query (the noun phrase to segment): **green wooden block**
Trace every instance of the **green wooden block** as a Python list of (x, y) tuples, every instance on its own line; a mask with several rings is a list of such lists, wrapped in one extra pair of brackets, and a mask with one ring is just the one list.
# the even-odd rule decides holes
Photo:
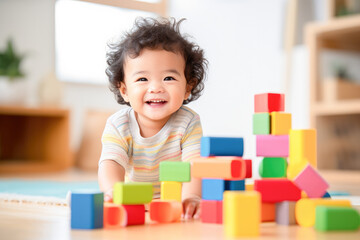
[(153, 188), (152, 183), (138, 182), (130, 182), (128, 183), (118, 182), (114, 184), (113, 193), (113, 202), (116, 204), (131, 204), (129, 205), (142, 204), (149, 203), (152, 201), (153, 197)]
[(286, 158), (278, 157), (264, 157), (260, 164), (259, 169), (259, 173), (262, 178), (281, 178), (286, 177), (287, 169), (287, 162)]
[(190, 163), (188, 162), (178, 162), (164, 161), (160, 163), (159, 170), (159, 181), (166, 181), (185, 182), (190, 182), (191, 180)]
[(315, 213), (315, 229), (318, 231), (355, 231), (359, 229), (360, 223), (360, 216), (357, 210), (353, 208), (349, 207), (329, 206), (317, 206)]
[(268, 113), (256, 113), (254, 114), (253, 115), (253, 134), (256, 135), (266, 135), (270, 134), (270, 125), (271, 127), (270, 120), (270, 114)]

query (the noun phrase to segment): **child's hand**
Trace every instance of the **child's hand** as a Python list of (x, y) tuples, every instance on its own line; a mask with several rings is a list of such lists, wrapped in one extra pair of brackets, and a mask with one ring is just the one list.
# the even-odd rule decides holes
[(183, 201), (183, 214), (182, 218), (186, 220), (191, 219), (199, 219), (200, 217), (201, 210), (200, 207), (200, 198), (198, 197), (191, 197), (193, 198), (188, 198)]
[(104, 193), (104, 202), (112, 202), (113, 200), (113, 189), (111, 189), (107, 191)]

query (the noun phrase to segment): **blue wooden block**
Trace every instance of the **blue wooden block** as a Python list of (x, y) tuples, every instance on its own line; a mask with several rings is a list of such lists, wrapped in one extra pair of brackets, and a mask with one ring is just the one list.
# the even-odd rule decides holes
[(226, 180), (225, 183), (225, 190), (228, 191), (234, 191), (245, 190), (245, 180)]
[(71, 195), (71, 229), (94, 229), (103, 227), (103, 203), (104, 197), (102, 192), (73, 192)]
[(223, 193), (225, 190), (225, 180), (223, 179), (202, 179), (202, 199), (209, 200), (222, 200), (223, 198)]
[(330, 194), (328, 192), (324, 192), (326, 193), (321, 197), (324, 198), (331, 198)]
[(201, 140), (201, 156), (205, 157), (214, 156), (243, 156), (243, 149), (244, 147), (243, 138), (217, 137), (202, 137)]

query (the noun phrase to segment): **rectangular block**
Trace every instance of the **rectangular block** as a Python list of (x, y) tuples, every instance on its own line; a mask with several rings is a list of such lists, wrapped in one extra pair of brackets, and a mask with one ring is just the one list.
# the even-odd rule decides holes
[(351, 204), (349, 200), (338, 200), (322, 198), (318, 199), (311, 199), (303, 198), (296, 203), (295, 210), (295, 214), (296, 220), (299, 225), (303, 227), (310, 227), (314, 226), (315, 222), (315, 215), (316, 207), (319, 206), (336, 206), (351, 207)]
[(252, 178), (252, 160), (250, 159), (244, 159), (246, 167), (246, 173), (245, 178)]
[(163, 200), (175, 200), (181, 202), (182, 200), (182, 183), (180, 182), (174, 182), (166, 181), (162, 181), (161, 184), (161, 190), (160, 199)]
[(275, 208), (276, 204), (274, 203), (261, 203), (261, 222), (271, 222), (275, 221), (275, 213), (276, 209)]
[(239, 157), (243, 156), (243, 138), (237, 137), (202, 137), (201, 140), (201, 151), (200, 155), (203, 157), (216, 156), (239, 156)]
[(317, 144), (316, 129), (301, 129), (297, 130), (291, 129), (289, 136), (290, 141), (289, 150), (289, 165), (303, 165), (302, 162), (307, 162), (311, 164), (315, 168), (317, 168)]
[(289, 136), (287, 135), (257, 135), (256, 138), (256, 156), (273, 157), (288, 157), (289, 153)]
[(185, 182), (190, 182), (191, 180), (190, 162), (178, 162), (164, 161), (159, 164), (159, 181), (164, 181)]
[(280, 158), (282, 157), (274, 158), (266, 157), (264, 158), (263, 158), (259, 166), (259, 175), (263, 178), (282, 178), (286, 177), (287, 171), (287, 160), (284, 158)]
[(223, 220), (223, 201), (209, 200), (201, 200), (201, 221), (204, 223), (211, 223), (222, 224)]
[(272, 112), (271, 115), (271, 134), (274, 135), (288, 135), (290, 130), (292, 127), (292, 118), (290, 113), (274, 112)]
[(315, 222), (315, 229), (318, 231), (358, 231), (360, 224), (360, 218), (359, 214), (357, 210), (353, 208), (345, 207), (321, 206), (316, 207)]
[(157, 222), (162, 223), (178, 222), (181, 218), (182, 210), (182, 203), (177, 201), (171, 200), (155, 200), (150, 203), (149, 211), (150, 213), (150, 219)]
[(209, 200), (219, 200), (217, 201), (223, 200), (223, 195), (224, 191), (244, 191), (245, 189), (245, 181), (243, 180), (235, 180), (213, 179), (202, 179), (202, 199)]
[(255, 180), (254, 183), (254, 189), (259, 192), (261, 193), (262, 202), (274, 203), (284, 201), (296, 201), (300, 199), (301, 197), (301, 191), (294, 183), (287, 179), (262, 179), (260, 180)]
[(255, 191), (224, 191), (223, 210), (223, 216), (224, 230), (227, 237), (248, 237), (259, 236), (260, 230), (261, 202), (259, 193)]
[(120, 182), (118, 182), (114, 184), (113, 195), (113, 202), (117, 204), (128, 204), (126, 205), (135, 204), (143, 204), (151, 202), (153, 197), (153, 188), (152, 183), (144, 182), (130, 182), (126, 183)]
[(103, 227), (103, 204), (104, 196), (102, 192), (71, 192), (71, 229), (94, 229)]
[(270, 117), (269, 113), (257, 113), (253, 114), (253, 134), (256, 135), (266, 135), (270, 134), (271, 130), (270, 129)]
[(256, 94), (254, 97), (254, 109), (255, 113), (267, 112), (270, 113), (275, 111), (278, 112), (283, 112), (285, 108), (285, 96), (284, 94), (274, 93), (265, 93), (261, 94)]
[(320, 175), (310, 164), (308, 164), (303, 171), (299, 173), (299, 174), (293, 181), (299, 188), (305, 192), (309, 198), (320, 198), (324, 196), (329, 186), (327, 182)]
[(282, 225), (294, 225), (296, 224), (295, 211), (295, 206), (296, 202), (294, 201), (286, 201), (282, 202), (276, 203), (276, 223)]
[(118, 228), (133, 225), (143, 225), (145, 222), (145, 207), (142, 203), (142, 205), (120, 205), (112, 203), (105, 203), (104, 208), (104, 227), (110, 229)]
[(245, 178), (246, 174), (246, 168), (245, 161), (240, 157), (216, 157), (204, 158), (200, 157), (191, 161), (191, 173), (192, 177), (203, 178), (213, 178), (231, 180), (240, 180)]

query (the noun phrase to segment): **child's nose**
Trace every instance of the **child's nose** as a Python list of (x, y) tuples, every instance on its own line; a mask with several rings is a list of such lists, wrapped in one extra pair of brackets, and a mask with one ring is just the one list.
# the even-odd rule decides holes
[(148, 92), (151, 93), (159, 93), (164, 92), (164, 90), (163, 85), (159, 82), (153, 82), (149, 87)]

